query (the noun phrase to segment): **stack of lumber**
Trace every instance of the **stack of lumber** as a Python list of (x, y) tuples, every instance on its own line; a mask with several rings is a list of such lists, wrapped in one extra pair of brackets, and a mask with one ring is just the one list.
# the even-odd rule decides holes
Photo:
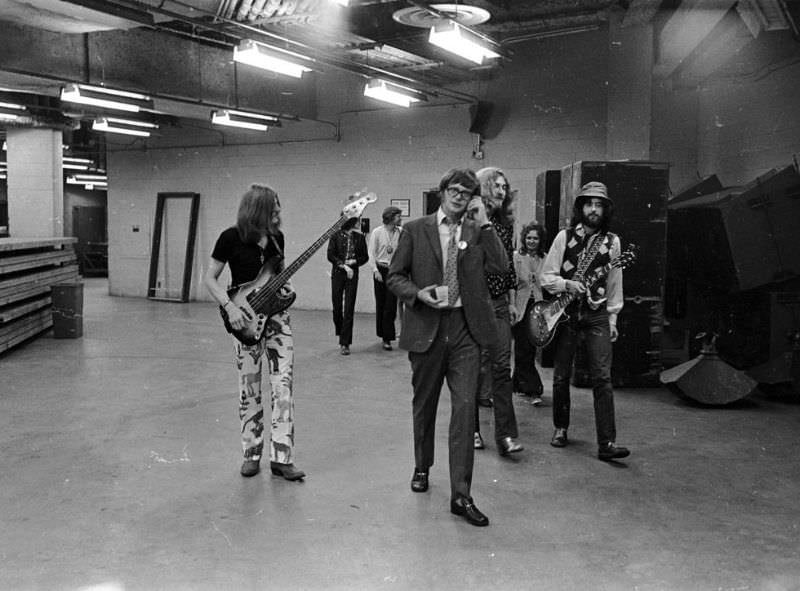
[(0, 354), (9, 349), (49, 329), (53, 324), (51, 309), (51, 288), (54, 284), (78, 281), (78, 268), (74, 245), (77, 239), (72, 237), (56, 238), (0, 238)]

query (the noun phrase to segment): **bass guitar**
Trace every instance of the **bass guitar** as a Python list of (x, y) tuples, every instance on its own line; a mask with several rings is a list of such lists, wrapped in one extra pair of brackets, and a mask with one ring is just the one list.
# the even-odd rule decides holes
[[(540, 348), (546, 345), (553, 339), (557, 325), (569, 317), (564, 312), (567, 306), (579, 295), (567, 292), (562, 292), (553, 300), (536, 302), (531, 309), (527, 322), (528, 335), (531, 342)], [(630, 243), (625, 251), (605, 265), (597, 268), (588, 276), (581, 281), (588, 291), (607, 275), (612, 268), (624, 268), (631, 265), (636, 260), (638, 247)]]
[(220, 311), (226, 330), (244, 344), (250, 346), (254, 345), (260, 340), (269, 318), (289, 308), (296, 299), (296, 295), (287, 284), (291, 276), (304, 265), (319, 248), (350, 219), (359, 217), (367, 205), (377, 200), (376, 194), (371, 193), (359, 193), (343, 208), (341, 218), (317, 239), (313, 244), (278, 274), (273, 273), (272, 261), (268, 261), (261, 269), (255, 279), (228, 291), (228, 296), (235, 306), (242, 310), (247, 323), (240, 331), (231, 326), (226, 310), (221, 306)]

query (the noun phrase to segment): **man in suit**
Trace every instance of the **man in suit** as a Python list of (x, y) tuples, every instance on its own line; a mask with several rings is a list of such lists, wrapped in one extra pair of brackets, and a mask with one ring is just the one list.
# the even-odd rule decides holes
[(390, 266), (387, 285), (406, 306), (399, 346), (408, 351), (412, 371), (415, 468), (411, 483), (412, 491), (420, 493), (428, 490), (430, 468), (434, 462), (434, 434), (437, 408), (443, 382), (446, 377), (451, 396), (451, 414), (449, 432), (449, 452), (451, 495), (451, 512), (478, 526), (488, 525), (489, 520), (475, 505), (470, 493), (474, 457), (473, 436), (480, 355), (480, 347), (487, 347), (496, 336), (493, 311), (486, 282), (486, 274), (503, 272), (508, 266), (507, 256), (477, 193), (479, 184), (473, 170), (453, 169), (444, 175), (439, 184), (441, 207), (437, 212), (406, 224)]

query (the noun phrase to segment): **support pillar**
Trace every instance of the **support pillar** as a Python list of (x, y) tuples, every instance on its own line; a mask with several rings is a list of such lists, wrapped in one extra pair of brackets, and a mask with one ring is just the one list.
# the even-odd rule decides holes
[(19, 129), (11, 128), (7, 130), (8, 196), (9, 233), (11, 237), (39, 238), (64, 237), (63, 213), (62, 131), (46, 128), (31, 128)]

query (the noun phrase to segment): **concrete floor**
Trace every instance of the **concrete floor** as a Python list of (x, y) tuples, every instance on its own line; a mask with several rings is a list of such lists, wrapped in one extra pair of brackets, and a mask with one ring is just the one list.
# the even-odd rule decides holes
[[(262, 472), (252, 479), (241, 478), (234, 374), (228, 341), (214, 307), (206, 303), (178, 304), (108, 297), (103, 279), (86, 279), (84, 338), (66, 341), (46, 335), (0, 357), (0, 515), (0, 590), (93, 590), (97, 591), (318, 589), (555, 590), (800, 590), (800, 472), (798, 458), (800, 403), (756, 394), (731, 408), (705, 408), (687, 403), (666, 390), (621, 389), (616, 393), (619, 441), (634, 452), (625, 464), (607, 464), (596, 460), (590, 392), (575, 391), (571, 447), (552, 449), (548, 369), (545, 407), (536, 409), (516, 401), (524, 451), (513, 460), (500, 458), (492, 445), (477, 455), (473, 491), (478, 506), (491, 518), (490, 528), (476, 528), (449, 514), (446, 447), (447, 395), (440, 408), (436, 463), (427, 495), (408, 490), (412, 467), (409, 366), (403, 351), (383, 352), (373, 335), (373, 315), (358, 315), (352, 356), (340, 357), (328, 312), (293, 311), (296, 354), (297, 464), (310, 475), (304, 483), (291, 483)], [(493, 439), (489, 411), (481, 410), (484, 434)]]

